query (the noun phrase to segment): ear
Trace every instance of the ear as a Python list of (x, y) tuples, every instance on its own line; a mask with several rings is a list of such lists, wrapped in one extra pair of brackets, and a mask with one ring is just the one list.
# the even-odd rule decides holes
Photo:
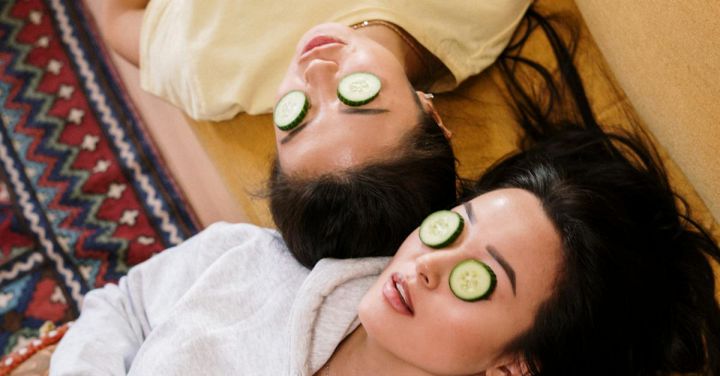
[(530, 375), (530, 373), (526, 363), (522, 358), (517, 357), (513, 357), (507, 361), (501, 362), (499, 366), (494, 366), (487, 370), (486, 371), (486, 376), (526, 376)]
[(424, 110), (429, 114), (438, 125), (441, 129), (446, 138), (449, 139), (452, 137), (452, 133), (444, 124), (439, 114), (436, 110), (433, 104), (432, 100), (434, 96), (431, 94), (420, 91), (416, 91), (416, 92)]

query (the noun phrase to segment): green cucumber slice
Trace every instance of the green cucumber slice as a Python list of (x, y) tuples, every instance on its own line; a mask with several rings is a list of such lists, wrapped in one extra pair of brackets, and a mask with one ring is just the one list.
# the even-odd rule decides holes
[(364, 72), (356, 72), (347, 75), (341, 79), (337, 90), (337, 94), (340, 101), (350, 106), (360, 106), (368, 103), (377, 97), (382, 86), (379, 78), (375, 74)]
[(487, 298), (494, 291), (496, 284), (496, 276), (490, 267), (483, 262), (473, 259), (467, 259), (457, 264), (451, 272), (449, 279), (450, 288), (454, 295), (462, 300), (471, 302)]
[(276, 126), (281, 130), (286, 131), (290, 130), (299, 125), (307, 113), (310, 106), (310, 104), (304, 92), (297, 90), (287, 92), (277, 103), (273, 112), (273, 119)]
[(458, 213), (448, 210), (442, 210), (431, 214), (424, 220), (420, 226), (419, 233), (420, 240), (426, 245), (433, 248), (441, 248), (450, 245), (461, 234), (464, 224), (464, 220)]

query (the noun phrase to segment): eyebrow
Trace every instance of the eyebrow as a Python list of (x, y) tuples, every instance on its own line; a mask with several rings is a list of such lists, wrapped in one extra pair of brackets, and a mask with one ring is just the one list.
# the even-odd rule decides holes
[(473, 223), (474, 225), (475, 219), (474, 212), (472, 207), (469, 201), (467, 201), (463, 203), (463, 205), (470, 221), (472, 225)]
[(516, 284), (515, 273), (513, 268), (494, 246), (488, 245), (486, 248), (488, 252), (500, 265), (505, 272), (509, 279), (512, 287), (513, 295), (516, 295)]
[[(514, 296), (516, 295), (516, 283), (515, 272), (511, 265), (507, 261), (495, 247), (491, 245), (487, 245), (486, 249), (492, 258), (496, 260), (501, 267), (504, 271), (508, 278), (510, 282), (512, 287), (512, 291)], [(469, 201), (462, 203), (471, 224), (475, 224), (475, 217), (473, 208)]]
[[(341, 113), (352, 115), (376, 115), (389, 112), (391, 111), (389, 109), (381, 108), (342, 108)], [(288, 132), (289, 133), (280, 140), (280, 144), (284, 144), (290, 141), (313, 120), (303, 122), (303, 123)]]
[(282, 138), (280, 142), (282, 144), (284, 144), (292, 140), (295, 136), (297, 134), (307, 126), (309, 122), (307, 121), (300, 124), (300, 125), (289, 131), (287, 135)]
[(385, 113), (389, 112), (389, 109), (381, 108), (360, 108), (352, 107), (350, 108), (343, 108), (340, 112), (347, 114), (355, 114), (372, 115)]

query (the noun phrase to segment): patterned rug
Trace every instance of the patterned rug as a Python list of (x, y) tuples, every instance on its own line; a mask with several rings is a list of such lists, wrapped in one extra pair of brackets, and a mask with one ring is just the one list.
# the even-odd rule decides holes
[(125, 95), (89, 15), (80, 0), (0, 0), (0, 354), (26, 344), (46, 319), (59, 324), (76, 318), (85, 292), (118, 280), (132, 266), (194, 234), (198, 229), (194, 217), (158, 157), (131, 103)]

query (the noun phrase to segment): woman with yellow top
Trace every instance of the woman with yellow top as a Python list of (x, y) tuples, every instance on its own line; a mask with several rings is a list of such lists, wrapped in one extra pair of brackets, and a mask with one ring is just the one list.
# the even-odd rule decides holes
[[(142, 88), (178, 106), (194, 119), (226, 120), (242, 110), (251, 114), (275, 111), (277, 154), (270, 181), (270, 205), (274, 220), (293, 254), (307, 267), (324, 257), (350, 257), (392, 255), (404, 238), (429, 212), (452, 205), (456, 199), (455, 159), (449, 141), (450, 136), (426, 91), (439, 92), (453, 89), (468, 77), (478, 73), (494, 62), (505, 48), (530, 4), (530, 0), (452, 1), (272, 1), (268, 2), (213, 0), (112, 0), (107, 3), (101, 24), (111, 45), (123, 56), (139, 65)], [(313, 242), (315, 234), (323, 234), (324, 242)]]

